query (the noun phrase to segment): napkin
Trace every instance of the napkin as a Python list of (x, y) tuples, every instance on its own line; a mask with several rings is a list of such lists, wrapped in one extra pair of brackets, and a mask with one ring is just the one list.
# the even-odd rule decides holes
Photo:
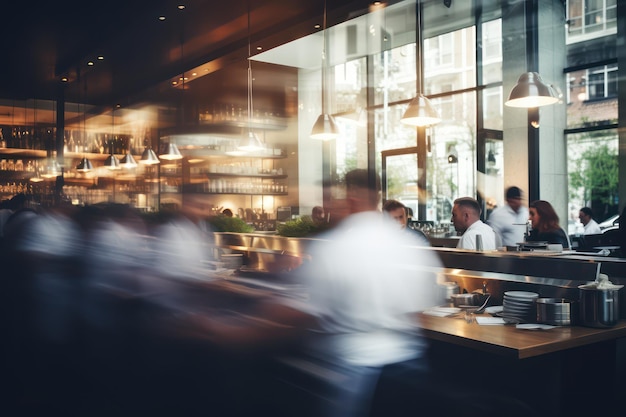
[(433, 307), (433, 308), (423, 311), (423, 314), (440, 317), (445, 317), (456, 314), (456, 313), (460, 312), (460, 308), (450, 307)]
[(477, 323), (481, 325), (502, 325), (506, 324), (505, 320), (503, 318), (499, 317), (486, 317), (476, 316), (475, 318)]

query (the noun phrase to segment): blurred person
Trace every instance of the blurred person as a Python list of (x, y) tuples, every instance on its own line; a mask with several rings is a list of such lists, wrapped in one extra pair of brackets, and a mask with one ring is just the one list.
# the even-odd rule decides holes
[(29, 400), (21, 411), (38, 415), (66, 406), (63, 402), (68, 392), (74, 392), (79, 384), (77, 361), (81, 339), (79, 300), (81, 276), (81, 242), (79, 229), (72, 219), (73, 213), (65, 208), (59, 208), (36, 211), (24, 208), (15, 211), (5, 226), (5, 239), (2, 254), (2, 298), (3, 317), (12, 317), (6, 340), (6, 352), (11, 359), (12, 376), (11, 383), (17, 394)]
[(390, 218), (397, 222), (401, 230), (411, 233), (415, 234), (419, 239), (423, 240), (423, 245), (430, 245), (429, 241), (425, 234), (421, 230), (408, 227), (407, 207), (401, 202), (396, 200), (391, 199), (386, 201), (383, 205), (382, 209), (384, 214)]
[(559, 218), (551, 204), (544, 200), (535, 200), (529, 204), (529, 217), (532, 229), (526, 241), (535, 242), (546, 242), (549, 244), (561, 244), (565, 250), (569, 247), (569, 240), (567, 235), (561, 227), (559, 223)]
[(511, 186), (506, 191), (505, 195), (506, 201), (505, 205), (494, 209), (488, 217), (488, 223), (499, 236), (504, 246), (516, 246), (518, 243), (523, 242), (526, 231), (526, 227), (528, 220), (528, 210), (522, 203), (522, 190), (515, 186)]
[(233, 213), (231, 209), (227, 208), (220, 213), (223, 215), (227, 217), (233, 217)]
[(0, 239), (2, 239), (4, 232), (4, 226), (8, 220), (11, 215), (17, 211), (27, 206), (27, 199), (26, 194), (20, 193), (12, 197), (11, 199), (2, 201), (0, 204)]
[(481, 210), (478, 201), (470, 197), (462, 197), (455, 200), (452, 211), (452, 222), (457, 232), (462, 234), (456, 247), (462, 249), (477, 250), (477, 236), (481, 236), (483, 250), (495, 250), (497, 247), (497, 237), (494, 231), (491, 227), (480, 220)]
[(316, 206), (314, 207), (313, 207), (311, 216), (314, 223), (319, 224), (328, 222), (327, 221), (324, 209), (322, 206)]
[(493, 197), (489, 197), (486, 201), (486, 219), (489, 219), (493, 211), (498, 208), (497, 202)]
[(599, 226), (597, 222), (593, 219), (592, 215), (593, 215), (591, 208), (587, 207), (582, 207), (579, 211), (579, 219), (583, 225), (584, 229), (584, 233), (582, 233), (586, 235), (591, 234), (598, 234), (603, 233)]
[(320, 411), (315, 415), (349, 417), (366, 415), (370, 409), (376, 386), (383, 368), (393, 364), (413, 372), (412, 378), (426, 378), (427, 370), (425, 355), (428, 343), (420, 336), (412, 314), (443, 302), (437, 291), (436, 273), (442, 265), (434, 252), (414, 247), (421, 242), (415, 236), (402, 231), (394, 221), (378, 212), (380, 197), (380, 180), (377, 176), (374, 186), (370, 187), (367, 170), (354, 170), (346, 174), (347, 201), (352, 213), (311, 247), (312, 261), (303, 272), (308, 281), (310, 312), (316, 317), (318, 329), (312, 333), (306, 348), (309, 358), (327, 368), (324, 374), (328, 390), (320, 401)]

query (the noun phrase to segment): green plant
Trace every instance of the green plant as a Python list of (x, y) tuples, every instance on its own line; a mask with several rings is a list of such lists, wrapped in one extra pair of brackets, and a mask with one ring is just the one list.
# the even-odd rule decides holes
[(248, 233), (255, 231), (254, 227), (248, 224), (240, 218), (236, 217), (231, 217), (223, 215), (218, 215), (216, 216), (207, 217), (206, 221), (211, 227), (213, 231), (218, 232), (225, 232)]
[(317, 224), (312, 220), (311, 216), (305, 215), (301, 217), (278, 225), (276, 228), (278, 234), (285, 237), (303, 237), (314, 234), (326, 229), (326, 224)]

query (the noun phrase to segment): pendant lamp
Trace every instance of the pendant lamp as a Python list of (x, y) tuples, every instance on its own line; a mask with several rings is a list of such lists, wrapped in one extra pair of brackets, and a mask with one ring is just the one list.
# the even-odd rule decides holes
[(80, 161), (76, 167), (76, 170), (80, 172), (85, 172), (83, 173), (89, 172), (93, 170), (93, 166), (91, 162), (88, 158), (84, 157), (80, 160)]
[(525, 108), (534, 108), (553, 104), (558, 102), (558, 97), (554, 90), (551, 86), (544, 83), (540, 75), (536, 72), (527, 72), (520, 76), (517, 83), (510, 93), (508, 99), (504, 104), (510, 107)]
[(399, 122), (410, 126), (423, 127), (431, 126), (441, 122), (441, 118), (436, 111), (427, 97), (420, 92), (421, 86), (423, 82), (422, 75), (423, 56), (422, 25), (422, 9), (419, 0), (416, 4), (417, 12), (417, 53), (416, 57), (417, 63), (417, 72), (416, 76), (417, 90), (417, 94), (409, 104)]
[(412, 126), (421, 127), (430, 126), (441, 122), (441, 119), (429, 100), (422, 94), (418, 94), (410, 103), (403, 116), (400, 121), (404, 124)]
[(105, 159), (104, 166), (105, 167), (110, 170), (117, 170), (121, 169), (119, 159), (113, 154), (112, 150), (111, 152), (107, 158)]
[(150, 147), (146, 147), (142, 154), (142, 156), (140, 162), (141, 163), (145, 165), (153, 165), (160, 164), (160, 162), (156, 154), (152, 148)]
[(122, 158), (120, 161), (120, 166), (125, 169), (130, 169), (135, 168), (137, 167), (137, 163), (133, 156), (129, 150)]
[(163, 154), (159, 155), (160, 159), (171, 160), (178, 160), (183, 158), (176, 144), (169, 142), (166, 148), (166, 152)]
[(321, 73), (322, 73), (321, 94), (322, 113), (318, 117), (312, 129), (310, 136), (313, 139), (325, 141), (336, 139), (341, 134), (332, 114), (327, 113), (326, 102), (326, 88), (327, 68), (328, 62), (326, 53), (327, 49), (327, 41), (326, 32), (327, 18), (326, 1), (324, 2), (323, 21), (323, 26), (322, 30), (323, 36), (322, 62)]
[(121, 169), (120, 165), (119, 160), (114, 154), (113, 143), (115, 136), (115, 108), (112, 111), (112, 131), (111, 142), (109, 143), (110, 151), (109, 156), (105, 160), (104, 165), (107, 169), (112, 170), (117, 170)]
[(247, 134), (243, 140), (243, 142), (238, 148), (239, 150), (247, 152), (258, 152), (266, 148), (257, 135), (252, 130), (252, 121), (254, 109), (253, 106), (253, 82), (251, 62), (250, 18), (251, 19), (250, 3), (248, 0), (248, 58), (247, 81), (247, 88), (248, 86), (247, 94), (248, 130)]
[(75, 168), (79, 172), (85, 173), (89, 172), (93, 170), (93, 166), (91, 162), (84, 154), (84, 149), (86, 142), (87, 135), (86, 130), (86, 115), (85, 104), (83, 104), (83, 157)]

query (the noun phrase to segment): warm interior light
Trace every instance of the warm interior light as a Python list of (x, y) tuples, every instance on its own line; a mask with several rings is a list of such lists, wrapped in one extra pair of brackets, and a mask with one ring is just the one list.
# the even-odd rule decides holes
[(120, 165), (122, 168), (129, 169), (137, 167), (137, 163), (136, 161), (130, 152), (127, 152), (124, 156), (120, 161)]
[(250, 20), (251, 16), (250, 7), (250, 1), (248, 1), (248, 14), (247, 18), (248, 30), (248, 57), (247, 80), (247, 107), (248, 129), (248, 133), (242, 145), (238, 146), (238, 150), (248, 152), (257, 152), (266, 148), (263, 143), (259, 138), (252, 130), (252, 119), (254, 110), (253, 101), (253, 82), (251, 62), (251, 57)]
[(410, 103), (400, 121), (404, 124), (419, 127), (430, 126), (441, 122), (441, 119), (433, 107), (430, 101), (422, 94), (418, 94)]
[(89, 172), (93, 170), (93, 166), (91, 162), (88, 158), (84, 157), (80, 160), (80, 161), (76, 167), (76, 170), (80, 172)]
[(147, 147), (142, 154), (142, 159), (141, 157), (140, 163), (144, 164), (145, 165), (152, 165), (159, 164), (160, 162), (156, 154), (152, 148)]
[(183, 157), (178, 148), (176, 144), (170, 142), (167, 146), (166, 152), (158, 157), (162, 158), (160, 159), (171, 160), (178, 160), (183, 158)]
[(326, 90), (327, 56), (326, 52), (327, 46), (326, 26), (327, 22), (326, 0), (324, 3), (323, 22), (322, 30), (323, 34), (322, 65), (321, 70), (322, 77), (321, 90), (321, 97), (322, 111), (320, 115), (313, 126), (310, 136), (313, 139), (326, 141), (336, 139), (340, 134), (339, 129), (332, 115), (328, 114), (326, 110)]
[(339, 135), (340, 132), (338, 126), (337, 126), (333, 116), (326, 113), (319, 116), (312, 129), (310, 137), (314, 139), (326, 141), (336, 139)]
[(260, 140), (256, 134), (256, 133), (249, 131), (246, 142), (242, 145), (237, 147), (239, 150), (247, 152), (259, 152), (265, 148)]
[(112, 153), (105, 159), (104, 165), (107, 169), (112, 170), (119, 170), (120, 168), (120, 163), (117, 157)]
[(558, 98), (552, 87), (544, 83), (540, 75), (535, 72), (527, 72), (520, 76), (517, 83), (510, 93), (509, 98), (504, 104), (510, 107), (525, 108), (531, 108), (554, 104), (558, 102)]

